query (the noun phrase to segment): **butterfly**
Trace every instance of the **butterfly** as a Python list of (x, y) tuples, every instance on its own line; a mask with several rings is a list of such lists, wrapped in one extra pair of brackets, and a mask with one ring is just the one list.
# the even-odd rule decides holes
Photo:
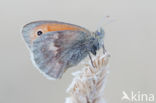
[[(90, 31), (82, 27), (73, 24), (56, 21), (35, 21), (24, 25), (24, 26), (22, 30), (22, 35), (31, 54), (32, 61), (37, 68), (47, 77), (50, 79), (57, 79), (61, 78), (63, 74), (67, 69), (76, 65), (80, 63), (83, 59), (89, 55), (89, 56), (92, 62), (91, 56), (91, 52), (95, 56), (98, 49), (103, 48), (104, 53), (105, 52), (103, 40), (104, 36), (104, 31), (101, 27), (101, 29), (94, 32), (90, 32)], [(94, 67), (93, 63), (92, 64)]]

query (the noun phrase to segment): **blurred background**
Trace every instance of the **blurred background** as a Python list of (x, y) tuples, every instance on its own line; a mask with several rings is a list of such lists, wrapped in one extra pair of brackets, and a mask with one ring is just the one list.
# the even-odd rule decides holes
[[(154, 0), (0, 0), (0, 48), (0, 103), (64, 103), (65, 98), (69, 95), (65, 92), (72, 80), (72, 76), (71, 73), (80, 69), (79, 66), (70, 69), (64, 74), (62, 79), (57, 81), (47, 80), (32, 64), (30, 60), (29, 52), (26, 47), (21, 37), (21, 30), (23, 25), (32, 21), (37, 20), (56, 20), (79, 25), (83, 27), (87, 28), (92, 31), (96, 30), (101, 24), (105, 31), (105, 45), (107, 50), (111, 55), (110, 63), (109, 65), (110, 73), (107, 80), (105, 91), (105, 100), (109, 103), (121, 103), (122, 91), (126, 91), (128, 94), (132, 91), (136, 92), (141, 90), (141, 93), (156, 94), (156, 75), (155, 77), (156, 69), (156, 5), (155, 7), (156, 1)], [(109, 23), (109, 21), (104, 19), (107, 15), (115, 21)]]

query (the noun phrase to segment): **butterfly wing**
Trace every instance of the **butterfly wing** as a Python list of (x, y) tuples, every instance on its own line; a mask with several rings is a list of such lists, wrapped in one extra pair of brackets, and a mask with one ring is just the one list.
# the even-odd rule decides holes
[(31, 48), (33, 41), (37, 38), (39, 37), (36, 35), (36, 31), (39, 30), (41, 30), (41, 28), (44, 32), (45, 35), (47, 32), (58, 31), (70, 30), (81, 31), (86, 32), (84, 33), (89, 34), (89, 31), (86, 29), (77, 25), (72, 24), (68, 23), (61, 22), (57, 21), (47, 21), (44, 20), (40, 21), (36, 21), (29, 23), (25, 25), (24, 26), (22, 30), (22, 35), (24, 39), (24, 40), (29, 48)]
[[(33, 55), (32, 58), (35, 64), (39, 69), (42, 73), (51, 78), (61, 78), (64, 72), (68, 66), (70, 60), (68, 58), (72, 56), (74, 52), (72, 50), (73, 46), (78, 43), (81, 42), (85, 41), (85, 38), (87, 38), (87, 34), (85, 32), (81, 31), (80, 31), (64, 30), (66, 31), (61, 31), (49, 32), (45, 34), (33, 41), (32, 48), (31, 47), (32, 55)], [(78, 47), (76, 50), (80, 51)]]

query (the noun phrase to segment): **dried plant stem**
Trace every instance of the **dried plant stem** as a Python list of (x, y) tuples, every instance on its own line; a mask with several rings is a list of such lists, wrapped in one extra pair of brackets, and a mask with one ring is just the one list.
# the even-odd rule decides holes
[(105, 56), (103, 53), (101, 56), (97, 56), (93, 61), (95, 68), (92, 67), (91, 63), (89, 63), (85, 64), (85, 66), (82, 70), (75, 73), (74, 74), (74, 78), (71, 84), (67, 90), (68, 94), (69, 92), (71, 96), (67, 98), (66, 99), (66, 103), (104, 103), (104, 96), (103, 98), (104, 92), (104, 87), (106, 75), (108, 74), (107, 66), (109, 58), (109, 54), (105, 53)]

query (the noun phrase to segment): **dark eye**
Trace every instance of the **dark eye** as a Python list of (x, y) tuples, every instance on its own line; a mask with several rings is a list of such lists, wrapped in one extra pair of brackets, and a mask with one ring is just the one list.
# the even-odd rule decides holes
[(42, 31), (38, 31), (37, 34), (39, 36), (43, 34), (43, 32)]

